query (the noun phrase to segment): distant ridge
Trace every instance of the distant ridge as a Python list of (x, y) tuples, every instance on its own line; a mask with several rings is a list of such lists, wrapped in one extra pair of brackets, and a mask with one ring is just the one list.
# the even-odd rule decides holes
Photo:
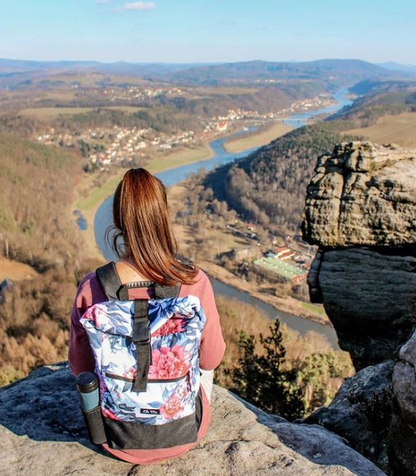
[(412, 73), (396, 72), (362, 60), (334, 59), (323, 59), (307, 62), (280, 62), (254, 61), (195, 67), (174, 73), (172, 77), (177, 80), (197, 82), (203, 77), (207, 81), (223, 81), (235, 78), (249, 81), (254, 79), (271, 80), (297, 79), (304, 80), (324, 80), (340, 86), (349, 86), (364, 79), (373, 78), (385, 78), (397, 76), (412, 76)]
[(387, 78), (396, 76), (407, 77), (416, 77), (416, 70), (399, 64), (397, 69), (392, 68), (395, 63), (388, 63), (389, 67), (373, 64), (362, 60), (350, 59), (326, 59), (304, 62), (274, 62), (258, 60), (242, 62), (222, 63), (189, 64), (171, 63), (137, 63), (123, 62), (105, 63), (94, 61), (41, 61), (6, 59), (0, 59), (0, 76), (36, 73), (50, 73), (62, 70), (68, 72), (81, 71), (94, 71), (105, 74), (127, 74), (148, 77), (157, 79), (163, 77), (170, 80), (201, 84), (210, 84), (230, 80), (282, 80), (289, 79), (312, 80), (323, 80), (339, 85), (347, 86), (368, 78)]
[(405, 64), (401, 64), (396, 62), (387, 62), (378, 64), (380, 66), (387, 69), (397, 71), (416, 73), (416, 65)]

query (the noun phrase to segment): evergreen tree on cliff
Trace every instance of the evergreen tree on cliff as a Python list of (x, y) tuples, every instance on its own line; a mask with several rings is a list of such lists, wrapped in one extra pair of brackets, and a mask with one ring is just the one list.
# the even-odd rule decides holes
[(256, 340), (254, 336), (241, 332), (239, 341), (240, 355), (237, 366), (231, 372), (234, 385), (232, 390), (241, 397), (269, 413), (278, 414), (290, 420), (294, 419), (302, 415), (303, 405), (301, 391), (296, 385), (296, 372), (285, 369), (285, 359), (286, 351), (282, 342), (282, 334), (280, 330), (280, 321), (276, 320), (270, 328), (270, 335), (265, 337), (260, 333), (260, 342), (264, 350), (260, 355), (255, 352)]

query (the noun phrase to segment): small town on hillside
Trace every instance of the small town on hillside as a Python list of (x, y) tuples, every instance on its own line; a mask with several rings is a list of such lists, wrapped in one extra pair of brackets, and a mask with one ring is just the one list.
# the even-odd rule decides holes
[[(204, 122), (202, 132), (196, 132), (192, 130), (183, 131), (170, 135), (157, 132), (150, 128), (126, 127), (114, 126), (110, 128), (89, 128), (85, 130), (63, 131), (51, 127), (44, 133), (37, 135), (36, 140), (47, 145), (55, 145), (63, 147), (79, 147), (87, 159), (99, 168), (122, 162), (128, 162), (138, 158), (149, 158), (153, 153), (168, 152), (184, 146), (195, 145), (201, 142), (207, 142), (228, 131), (232, 133), (249, 125), (263, 125), (278, 121), (283, 121), (286, 116), (293, 114), (323, 107), (330, 104), (332, 100), (329, 95), (322, 94), (312, 99), (295, 101), (290, 107), (274, 112), (270, 112), (262, 114), (257, 111), (238, 109), (231, 109), (224, 115), (214, 117)], [(181, 89), (175, 88), (169, 90), (161, 89), (146, 89), (140, 93), (152, 97), (158, 94), (173, 94)], [(129, 88), (133, 92), (138, 94), (138, 88)], [(113, 90), (104, 90), (109, 93)]]

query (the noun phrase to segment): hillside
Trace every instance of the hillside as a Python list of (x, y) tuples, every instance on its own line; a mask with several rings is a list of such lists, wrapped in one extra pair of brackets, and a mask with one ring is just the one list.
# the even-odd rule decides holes
[(332, 119), (352, 120), (356, 123), (356, 127), (366, 127), (372, 125), (381, 117), (389, 115), (393, 115), (416, 111), (416, 81), (364, 81), (359, 83), (349, 90), (356, 94), (363, 94), (363, 96), (358, 98), (348, 109), (342, 110), (337, 114), (332, 117)]
[(41, 269), (65, 255), (75, 254), (77, 240), (68, 205), (68, 199), (71, 195), (78, 175), (81, 171), (80, 158), (56, 148), (44, 146), (11, 134), (0, 134), (0, 199), (2, 206), (0, 210), (1, 254), (5, 253), (4, 245), (8, 241), (8, 255), (13, 258)]
[(70, 208), (75, 184), (81, 171), (80, 158), (56, 148), (43, 146), (14, 135), (1, 133), (0, 141), (0, 261), (6, 264), (1, 277), (12, 281), (12, 289), (1, 294), (4, 303), (0, 304), (0, 386), (25, 375), (37, 366), (65, 358), (68, 338), (69, 314), (78, 279), (94, 265), (85, 260), (81, 236)]
[(234, 209), (248, 220), (254, 220), (273, 229), (278, 229), (279, 233), (295, 232), (299, 229), (307, 184), (312, 176), (316, 157), (325, 152), (332, 149), (336, 143), (349, 140), (340, 134), (341, 127), (337, 122), (312, 125), (295, 130), (279, 138), (257, 152), (241, 160), (234, 164), (222, 167), (209, 174), (204, 183), (205, 187), (213, 189), (216, 198), (221, 201), (226, 201), (230, 207)]
[(366, 78), (382, 78), (402, 76), (410, 73), (395, 72), (361, 60), (325, 60), (309, 61), (311, 62), (278, 62), (254, 61), (194, 67), (171, 74), (171, 78), (176, 81), (203, 82), (225, 82), (231, 80), (245, 81), (260, 80), (280, 80), (297, 79), (305, 81), (324, 81), (337, 87), (344, 86), (350, 86)]
[(416, 112), (408, 112), (400, 114), (384, 116), (378, 119), (375, 124), (365, 128), (357, 128), (346, 131), (347, 134), (361, 136), (366, 138), (373, 142), (381, 144), (395, 143), (404, 147), (416, 147)]

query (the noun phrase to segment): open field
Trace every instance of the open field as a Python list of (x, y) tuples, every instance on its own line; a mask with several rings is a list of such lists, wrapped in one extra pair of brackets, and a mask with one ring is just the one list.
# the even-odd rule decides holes
[(7, 278), (13, 281), (18, 281), (31, 278), (37, 275), (36, 271), (28, 265), (15, 261), (4, 258), (0, 258), (0, 282)]
[(288, 279), (292, 279), (298, 276), (304, 276), (306, 273), (306, 271), (296, 266), (290, 264), (281, 260), (273, 258), (262, 258), (255, 261), (254, 260), (254, 264), (262, 267), (269, 271), (273, 272), (282, 276)]
[(57, 89), (55, 90), (46, 92), (41, 98), (42, 99), (49, 99), (59, 101), (70, 101), (74, 99), (76, 95), (74, 90), (63, 90)]
[(315, 313), (322, 316), (325, 316), (325, 312), (324, 308), (308, 302), (302, 302), (302, 307), (308, 311)]
[(416, 113), (409, 112), (398, 115), (393, 115), (381, 117), (375, 124), (367, 128), (362, 128), (345, 131), (346, 134), (363, 136), (374, 142), (382, 144), (393, 143), (406, 147), (416, 147)]
[(195, 162), (206, 160), (213, 157), (213, 152), (208, 144), (204, 144), (195, 148), (185, 148), (166, 154), (153, 157), (146, 168), (153, 173), (155, 173)]
[(235, 95), (254, 94), (259, 91), (259, 88), (238, 87), (236, 86), (234, 87), (218, 87), (216, 88), (204, 87), (201, 92), (205, 95), (228, 95), (232, 94)]
[(270, 127), (257, 133), (252, 134), (226, 142), (224, 145), (225, 150), (230, 153), (237, 153), (251, 148), (258, 147), (269, 144), (273, 140), (291, 131), (293, 129), (288, 125), (279, 122), (275, 123)]

